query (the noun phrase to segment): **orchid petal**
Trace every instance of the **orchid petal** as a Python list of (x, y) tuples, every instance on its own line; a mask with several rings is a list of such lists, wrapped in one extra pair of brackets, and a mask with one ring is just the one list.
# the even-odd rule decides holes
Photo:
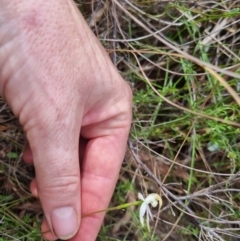
[(155, 201), (151, 202), (152, 207), (157, 207), (158, 203), (158, 201), (157, 200), (153, 200)]
[(143, 202), (141, 205), (139, 213), (140, 224), (141, 223), (143, 227), (144, 225), (144, 218), (143, 218), (146, 212), (148, 205), (147, 203)]
[(142, 200), (143, 202), (144, 200), (144, 198), (142, 194), (140, 193), (138, 193), (138, 199)]
[(162, 200), (160, 196), (158, 194), (154, 193), (153, 193), (151, 194), (150, 194), (146, 197), (145, 202), (152, 205), (152, 207), (156, 207), (159, 203), (160, 209), (162, 205)]
[(152, 220), (153, 220), (153, 216), (150, 208), (149, 207), (148, 205), (147, 207), (147, 217), (148, 215), (151, 219)]
[(154, 193), (150, 194), (146, 197), (144, 201), (148, 204), (149, 204), (155, 201), (156, 199), (156, 197)]
[[(146, 224), (147, 222), (147, 228), (150, 233), (150, 227), (149, 220), (149, 216), (147, 212)], [(147, 205), (148, 209), (150, 208), (148, 207)]]

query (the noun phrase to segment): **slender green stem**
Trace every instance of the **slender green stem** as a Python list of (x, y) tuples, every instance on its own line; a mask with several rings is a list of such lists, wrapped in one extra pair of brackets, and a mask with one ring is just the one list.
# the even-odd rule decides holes
[(82, 215), (82, 218), (84, 218), (92, 215), (97, 213), (106, 212), (110, 211), (123, 209), (127, 208), (131, 206), (137, 206), (143, 203), (141, 202), (143, 201), (137, 201), (135, 202), (127, 203), (119, 205), (120, 206), (112, 207), (105, 209), (93, 212), (88, 214)]

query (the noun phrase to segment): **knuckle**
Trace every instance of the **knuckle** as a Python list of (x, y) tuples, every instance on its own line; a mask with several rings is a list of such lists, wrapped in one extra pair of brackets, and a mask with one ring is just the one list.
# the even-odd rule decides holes
[(77, 195), (80, 189), (80, 184), (79, 177), (77, 176), (62, 176), (60, 177), (52, 178), (49, 182), (40, 184), (38, 186), (40, 193), (44, 193), (47, 195), (56, 195), (58, 196), (64, 193), (68, 193), (68, 195)]

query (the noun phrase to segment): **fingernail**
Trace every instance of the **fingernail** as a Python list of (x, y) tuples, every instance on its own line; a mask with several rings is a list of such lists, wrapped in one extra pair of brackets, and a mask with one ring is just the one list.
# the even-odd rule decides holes
[(56, 209), (52, 211), (51, 216), (51, 221), (53, 230), (56, 236), (61, 239), (66, 240), (71, 238), (75, 235), (78, 230), (78, 220), (76, 212), (74, 208), (67, 206), (65, 207), (61, 207)]

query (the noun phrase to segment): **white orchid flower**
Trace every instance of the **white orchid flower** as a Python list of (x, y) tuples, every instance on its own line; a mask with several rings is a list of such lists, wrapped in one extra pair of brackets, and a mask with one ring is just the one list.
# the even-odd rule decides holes
[(162, 198), (157, 194), (155, 193), (149, 194), (145, 199), (141, 193), (138, 193), (138, 198), (143, 201), (143, 202), (140, 207), (139, 215), (140, 219), (140, 223), (144, 226), (144, 216), (146, 212), (146, 220), (148, 231), (150, 231), (149, 220), (150, 217), (152, 221), (153, 220), (153, 216), (149, 206), (150, 203), (153, 206), (151, 207), (156, 207), (159, 203), (159, 208), (161, 208), (162, 204)]

